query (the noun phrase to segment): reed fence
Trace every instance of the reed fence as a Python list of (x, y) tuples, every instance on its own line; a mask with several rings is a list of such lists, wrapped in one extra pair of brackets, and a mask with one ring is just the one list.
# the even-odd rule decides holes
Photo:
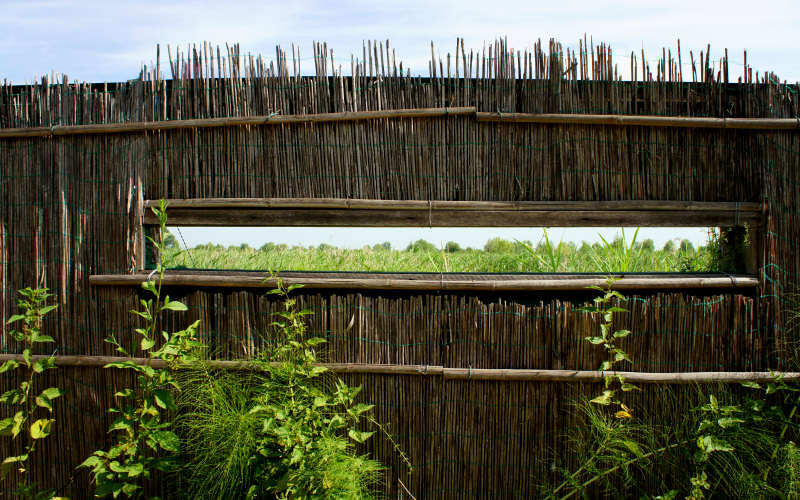
[[(57, 342), (39, 355), (88, 357), (115, 355), (102, 339), (114, 333), (125, 345), (131, 342), (138, 289), (120, 283), (140, 278), (147, 261), (143, 240), (148, 200), (170, 199), (206, 205), (248, 199), (262, 201), (328, 203), (333, 199), (402, 209), (403, 203), (430, 214), (455, 202), (485, 211), (490, 204), (587, 203), (651, 207), (726, 204), (724, 223), (754, 226), (757, 272), (744, 287), (704, 288), (682, 284), (666, 290), (632, 288), (619, 324), (633, 331), (625, 347), (635, 364), (623, 369), (653, 375), (702, 372), (749, 373), (788, 369), (797, 332), (785, 315), (800, 274), (800, 189), (799, 87), (745, 65), (739, 75), (729, 70), (728, 57), (666, 49), (653, 64), (643, 54), (627, 53), (631, 78), (623, 80), (610, 47), (581, 40), (576, 51), (552, 40), (518, 52), (501, 40), (472, 52), (458, 39), (454, 53), (439, 57), (433, 47), (427, 77), (411, 77), (387, 42), (366, 43), (361, 57), (342, 62), (325, 44), (314, 44), (311, 76), (300, 67), (300, 51), (277, 48), (274, 60), (205, 44), (185, 51), (168, 51), (168, 63), (143, 67), (138, 79), (116, 84), (90, 84), (46, 77), (30, 85), (0, 84), (0, 311), (4, 318), (15, 312), (14, 292), (26, 286), (47, 286), (56, 294), (59, 307), (44, 323)], [(598, 390), (592, 383), (531, 380), (481, 380), (477, 370), (595, 370), (602, 353), (582, 340), (600, 327), (596, 318), (579, 310), (594, 296), (585, 290), (403, 288), (364, 285), (355, 291), (339, 282), (298, 294), (302, 306), (311, 308), (310, 331), (328, 339), (323, 357), (327, 363), (433, 367), (459, 374), (460, 379), (392, 373), (344, 373), (347, 382), (363, 385), (363, 398), (377, 405), (378, 419), (389, 422), (416, 469), (410, 478), (386, 443), (374, 442), (366, 449), (388, 465), (386, 493), (398, 493), (398, 476), (418, 498), (532, 497), (542, 483), (553, 479), (551, 457), (565, 447), (564, 436), (574, 424), (569, 398)], [(132, 384), (132, 374), (90, 366), (65, 366), (44, 376), (48, 383), (71, 391), (56, 406), (57, 431), (31, 468), (33, 479), (78, 499), (88, 491), (88, 475), (73, 468), (105, 441), (114, 389)], [(168, 286), (171, 296), (184, 298), (190, 311), (168, 319), (168, 326), (182, 327), (197, 318), (215, 361), (246, 359), (268, 340), (270, 316), (280, 305), (257, 288), (176, 280)], [(643, 412), (676, 411), (657, 392), (634, 396)], [(11, 356), (21, 351), (2, 325), (0, 351)], [(2, 376), (0, 390), (15, 384), (14, 377)], [(103, 275), (116, 275), (120, 282), (101, 284)]]

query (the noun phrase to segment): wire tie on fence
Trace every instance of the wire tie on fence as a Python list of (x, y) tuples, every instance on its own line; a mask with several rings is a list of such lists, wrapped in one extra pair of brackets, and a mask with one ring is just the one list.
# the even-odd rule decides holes
[(157, 271), (157, 269), (153, 269), (149, 275), (148, 274), (147, 281), (151, 281), (153, 276), (154, 276)]
[(471, 365), (472, 364), (468, 365), (468, 380), (471, 379)]
[(425, 368), (424, 375), (427, 375), (428, 373), (429, 365), (426, 364)]

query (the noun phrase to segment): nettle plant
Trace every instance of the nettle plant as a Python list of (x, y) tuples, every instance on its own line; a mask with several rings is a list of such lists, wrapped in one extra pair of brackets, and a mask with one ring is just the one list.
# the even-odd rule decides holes
[[(36, 344), (54, 342), (53, 338), (41, 332), (42, 320), (46, 314), (56, 309), (57, 305), (44, 305), (51, 296), (46, 288), (40, 289), (25, 288), (18, 293), (23, 297), (17, 300), (17, 304), (23, 313), (13, 315), (8, 319), (7, 324), (21, 323), (20, 329), (10, 329), (9, 334), (14, 340), (23, 343), (22, 361), (8, 360), (0, 366), (0, 374), (23, 368), (28, 373), (18, 387), (7, 391), (0, 398), (0, 402), (11, 407), (13, 416), (0, 420), (0, 436), (10, 436), (13, 441), (22, 440), (23, 452), (18, 455), (5, 457), (0, 465), (0, 478), (4, 479), (15, 469), (21, 476), (18, 482), (18, 493), (30, 498), (51, 498), (55, 492), (36, 492), (35, 486), (26, 484), (24, 475), (27, 471), (27, 462), (35, 451), (37, 443), (48, 436), (52, 431), (55, 420), (51, 418), (54, 400), (65, 393), (57, 387), (49, 387), (36, 394), (35, 386), (36, 376), (55, 367), (55, 359), (51, 356), (34, 359), (33, 350)], [(46, 411), (44, 418), (36, 417)]]
[[(138, 347), (145, 359), (144, 364), (132, 359), (108, 364), (104, 367), (131, 370), (136, 373), (137, 387), (124, 389), (114, 394), (119, 406), (108, 411), (119, 415), (108, 429), (115, 437), (115, 444), (107, 450), (97, 450), (78, 467), (91, 468), (96, 486), (95, 496), (113, 495), (116, 499), (121, 493), (132, 498), (142, 495), (142, 484), (155, 472), (167, 472), (175, 469), (181, 440), (170, 429), (172, 424), (168, 412), (176, 409), (172, 393), (179, 388), (172, 371), (180, 365), (197, 361), (203, 344), (196, 339), (197, 321), (180, 331), (169, 332), (160, 328), (160, 315), (166, 311), (180, 312), (188, 309), (183, 303), (171, 299), (162, 293), (162, 282), (165, 269), (162, 259), (165, 250), (164, 239), (167, 218), (165, 201), (161, 200), (159, 207), (152, 210), (159, 219), (160, 238), (147, 238), (154, 246), (159, 256), (154, 274), (158, 279), (145, 281), (141, 287), (152, 296), (148, 299), (140, 299), (140, 309), (130, 311), (144, 321), (144, 326), (134, 329), (140, 338)], [(124, 357), (133, 358), (136, 347), (124, 348), (114, 336), (107, 339)]]
[[(602, 346), (610, 357), (601, 363), (599, 370), (606, 372), (614, 370), (615, 365), (625, 361), (632, 363), (626, 352), (617, 345), (617, 341), (628, 336), (632, 332), (624, 329), (614, 330), (614, 313), (627, 312), (627, 309), (611, 304), (614, 299), (625, 301), (626, 297), (612, 288), (617, 279), (609, 277), (606, 282), (606, 287), (592, 286), (588, 288), (602, 292), (603, 296), (593, 299), (595, 305), (582, 308), (587, 312), (601, 315), (600, 335), (585, 338), (590, 344)], [(601, 395), (594, 398), (589, 402), (601, 405), (616, 405), (621, 409), (614, 415), (620, 419), (632, 418), (632, 410), (622, 403), (618, 396), (618, 390), (625, 392), (639, 390), (636, 386), (627, 382), (623, 375), (616, 373), (604, 375), (605, 389)]]

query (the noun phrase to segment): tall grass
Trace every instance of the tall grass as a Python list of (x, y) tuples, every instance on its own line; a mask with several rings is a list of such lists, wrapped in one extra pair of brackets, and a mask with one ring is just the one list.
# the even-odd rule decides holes
[(627, 242), (624, 237), (594, 245), (554, 242), (547, 236), (537, 245), (527, 242), (496, 241), (485, 249), (461, 249), (455, 244), (441, 249), (417, 242), (405, 250), (391, 249), (386, 244), (358, 249), (347, 249), (324, 245), (308, 247), (267, 244), (257, 250), (244, 245), (227, 247), (211, 245), (199, 245), (187, 251), (173, 250), (165, 257), (170, 268), (261, 270), (352, 271), (390, 272), (494, 272), (498, 273), (543, 272), (702, 272), (710, 270), (708, 250), (704, 247), (695, 249), (689, 245), (673, 248), (656, 249), (646, 242), (637, 242), (635, 238)]

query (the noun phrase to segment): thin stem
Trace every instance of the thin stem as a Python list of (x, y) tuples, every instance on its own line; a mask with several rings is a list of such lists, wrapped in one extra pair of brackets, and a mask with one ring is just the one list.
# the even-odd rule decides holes
[[(652, 451), (639, 457), (636, 457), (596, 475), (579, 486), (581, 490), (596, 481), (624, 467), (626, 467), (638, 461), (651, 457), (682, 445), (687, 444), (690, 440), (685, 440)], [(571, 497), (580, 490), (576, 488), (559, 500), (565, 500)]]

